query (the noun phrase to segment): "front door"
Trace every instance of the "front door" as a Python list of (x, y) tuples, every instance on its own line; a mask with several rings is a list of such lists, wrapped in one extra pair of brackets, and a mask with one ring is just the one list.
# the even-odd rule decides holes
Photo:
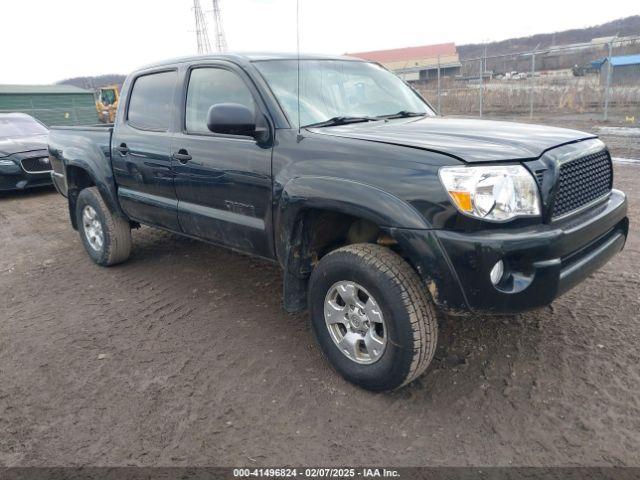
[(273, 242), (270, 234), (271, 230), (271, 148), (258, 143), (255, 138), (247, 136), (214, 134), (207, 129), (207, 114), (211, 106), (222, 103), (234, 103), (246, 106), (259, 115), (263, 114), (262, 106), (258, 102), (255, 90), (243, 72), (226, 63), (193, 67), (187, 72), (186, 95), (183, 106), (183, 131), (175, 135), (172, 143), (173, 167), (178, 204), (178, 218), (183, 231), (188, 234), (242, 251), (270, 258), (273, 257)]
[(117, 124), (113, 134), (111, 155), (114, 174), (118, 190), (118, 196), (120, 204), (129, 217), (143, 223), (162, 227), (176, 231), (180, 230), (177, 215), (177, 201), (174, 185), (174, 177), (171, 167), (171, 135), (170, 131), (174, 114), (174, 98), (178, 76), (175, 70), (147, 73), (136, 78), (132, 86), (127, 110)]

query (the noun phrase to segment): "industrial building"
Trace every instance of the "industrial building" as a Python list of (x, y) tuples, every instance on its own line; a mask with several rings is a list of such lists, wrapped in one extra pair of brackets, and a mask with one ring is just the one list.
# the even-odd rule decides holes
[(19, 112), (26, 113), (38, 119), (46, 125), (89, 125), (98, 123), (98, 119), (93, 92), (69, 85), (0, 85), (0, 113)]
[(354, 53), (350, 53), (346, 55), (380, 63), (407, 81), (418, 83), (425, 83), (437, 77), (439, 69), (441, 76), (454, 76), (459, 74), (461, 65), (455, 43), (444, 43), (446, 44), (429, 45), (396, 49)]
[[(615, 86), (640, 86), (640, 54), (634, 55), (612, 56), (610, 60), (611, 64), (611, 81), (610, 85)], [(601, 85), (606, 85), (609, 72), (609, 66), (608, 59), (604, 58), (600, 63), (600, 81)]]

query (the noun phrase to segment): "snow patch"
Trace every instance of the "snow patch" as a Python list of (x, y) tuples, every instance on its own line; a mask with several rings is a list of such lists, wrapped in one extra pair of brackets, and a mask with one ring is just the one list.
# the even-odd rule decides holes
[(599, 127), (598, 132), (605, 135), (625, 137), (640, 137), (640, 128), (634, 127), (607, 127)]
[(640, 159), (632, 159), (620, 157), (614, 157), (612, 158), (613, 162), (623, 164), (631, 164), (640, 165)]

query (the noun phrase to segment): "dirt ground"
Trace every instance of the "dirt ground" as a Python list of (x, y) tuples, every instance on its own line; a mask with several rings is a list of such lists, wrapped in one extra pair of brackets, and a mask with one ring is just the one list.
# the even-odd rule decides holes
[(592, 277), (544, 310), (515, 316), (479, 318), (443, 318), (437, 356), (426, 374), (411, 386), (390, 394), (371, 394), (348, 384), (332, 371), (316, 346), (306, 315), (287, 315), (280, 306), (281, 274), (276, 266), (145, 227), (134, 234), (134, 254), (127, 264), (107, 269), (92, 265), (68, 222), (65, 200), (49, 189), (0, 196), (0, 466), (169, 465), (261, 466), (266, 465), (640, 465), (640, 235), (640, 166), (617, 164), (615, 184), (629, 195), (632, 228), (625, 251)]

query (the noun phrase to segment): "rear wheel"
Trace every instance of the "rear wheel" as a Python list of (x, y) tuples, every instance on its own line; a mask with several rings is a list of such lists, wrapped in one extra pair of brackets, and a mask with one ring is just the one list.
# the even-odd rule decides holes
[(76, 203), (76, 217), (79, 233), (86, 251), (95, 263), (104, 266), (108, 266), (123, 262), (129, 258), (132, 244), (129, 222), (122, 217), (112, 214), (106, 205), (97, 187), (92, 187), (81, 190)]
[(322, 258), (312, 273), (309, 288), (309, 302), (313, 328), (323, 351), (336, 370), (348, 380), (364, 388), (375, 391), (390, 390), (406, 385), (424, 372), (433, 358), (437, 341), (437, 320), (434, 306), (417, 274), (401, 257), (389, 249), (374, 244), (357, 244), (338, 249)]

